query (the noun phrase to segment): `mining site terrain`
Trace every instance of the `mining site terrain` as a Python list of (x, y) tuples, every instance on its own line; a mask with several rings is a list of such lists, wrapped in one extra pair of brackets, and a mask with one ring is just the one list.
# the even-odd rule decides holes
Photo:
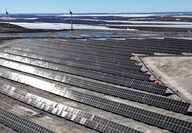
[[(191, 94), (191, 78), (192, 35), (189, 28), (186, 30), (174, 28), (163, 30), (153, 30), (129, 29), (124, 30), (116, 28), (92, 29), (51, 29), (27, 28), (28, 24), (23, 27), (15, 22), (8, 23), (2, 22), (0, 25), (0, 132), (5, 133), (16, 133), (20, 132), (27, 133), (95, 133), (99, 132), (108, 133), (192, 133), (192, 107), (190, 98), (185, 95), (187, 90)], [(167, 82), (171, 78), (172, 83), (177, 82), (180, 86), (176, 86)], [(120, 19), (116, 15), (109, 19)], [(180, 61), (181, 57), (186, 59), (186, 62)], [(35, 18), (27, 21), (37, 21)], [(42, 21), (46, 21), (46, 15)], [(187, 76), (179, 75), (180, 74), (186, 74)], [(155, 58), (160, 60), (151, 60)], [(166, 18), (171, 21), (170, 17)], [(60, 17), (57, 21), (61, 21)], [(33, 15), (28, 17), (33, 18)], [(186, 20), (191, 22), (191, 19)], [(177, 59), (180, 62), (176, 63)], [(180, 81), (179, 77), (183, 78)]]

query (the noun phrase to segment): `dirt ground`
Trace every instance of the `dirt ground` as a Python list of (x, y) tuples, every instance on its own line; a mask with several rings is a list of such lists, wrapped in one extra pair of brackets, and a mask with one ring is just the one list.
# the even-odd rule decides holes
[(143, 57), (141, 58), (147, 67), (155, 76), (157, 78), (169, 87), (173, 91), (183, 99), (184, 99), (192, 104), (192, 61), (192, 56), (173, 56), (161, 57), (156, 56), (158, 57)]

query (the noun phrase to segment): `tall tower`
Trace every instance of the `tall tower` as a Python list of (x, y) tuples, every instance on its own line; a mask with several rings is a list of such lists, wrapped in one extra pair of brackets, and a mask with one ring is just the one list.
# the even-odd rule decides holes
[(71, 30), (73, 30), (73, 29), (72, 16), (73, 14), (71, 10), (69, 11), (71, 12), (69, 12), (71, 16)]
[(7, 10), (7, 8), (5, 8), (5, 13), (7, 17), (8, 29), (8, 31), (10, 27), (9, 24), (9, 14)]

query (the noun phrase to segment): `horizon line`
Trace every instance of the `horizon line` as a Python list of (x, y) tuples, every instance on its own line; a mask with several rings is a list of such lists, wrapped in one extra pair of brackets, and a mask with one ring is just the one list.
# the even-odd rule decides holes
[[(162, 12), (74, 12), (74, 14), (153, 14), (151, 13), (155, 14), (168, 13), (192, 13), (192, 11), (167, 11), (169, 12), (164, 11)], [(38, 12), (40, 13), (8, 13), (11, 14), (70, 14), (68, 13), (58, 13), (60, 12), (57, 13), (53, 13), (55, 12), (51, 13), (47, 12), (49, 13), (42, 13)], [(4, 13), (0, 13), (1, 14), (6, 14)]]

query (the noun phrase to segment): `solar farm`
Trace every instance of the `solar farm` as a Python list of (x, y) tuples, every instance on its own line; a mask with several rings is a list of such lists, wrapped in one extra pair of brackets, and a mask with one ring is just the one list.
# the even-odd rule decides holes
[[(99, 132), (108, 133), (168, 133), (172, 132), (179, 133), (192, 133), (192, 110), (191, 103), (187, 101), (166, 85), (159, 83), (153, 83), (157, 80), (152, 79), (150, 73), (142, 70), (143, 66), (138, 59), (141, 56), (170, 55), (175, 56), (187, 56), (182, 53), (187, 53), (190, 58), (192, 51), (192, 40), (169, 38), (161, 38), (161, 35), (155, 36), (156, 38), (143, 37), (141, 32), (135, 33), (130, 36), (110, 37), (103, 36), (93, 37), (82, 36), (82, 32), (89, 34), (84, 31), (77, 30), (72, 33), (76, 35), (71, 37), (71, 33), (67, 33), (67, 37), (58, 37), (58, 32), (53, 34), (53, 32), (33, 33), (31, 34), (38, 34), (38, 36), (23, 36), (25, 33), (12, 34), (7, 38), (5, 33), (1, 33), (0, 60), (0, 124), (0, 129), (4, 133), (10, 132), (13, 133), (21, 132), (26, 133), (86, 133), (90, 132), (95, 133)], [(111, 34), (112, 30), (107, 32), (102, 32), (102, 34)], [(48, 36), (39, 36), (41, 34), (45, 34)], [(126, 34), (125, 30), (122, 34)]]

